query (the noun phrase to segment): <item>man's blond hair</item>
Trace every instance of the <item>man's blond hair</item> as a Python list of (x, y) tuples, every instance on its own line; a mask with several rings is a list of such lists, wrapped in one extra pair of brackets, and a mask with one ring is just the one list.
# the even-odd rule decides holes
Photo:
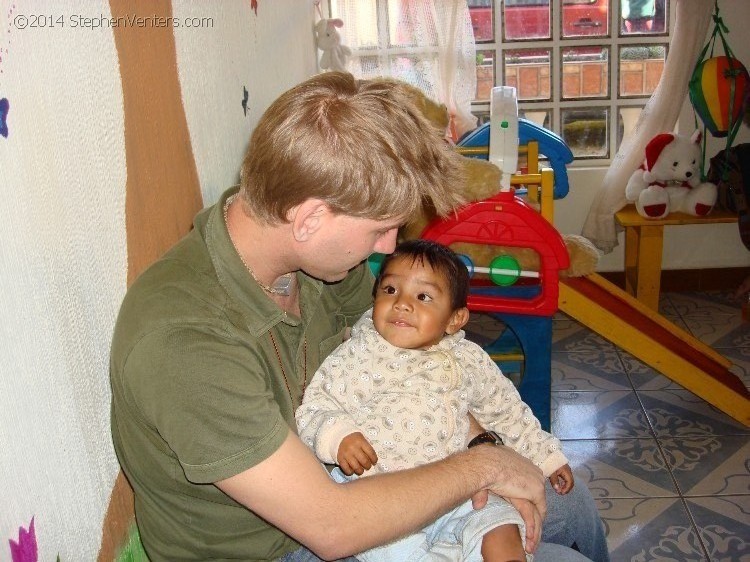
[(286, 222), (289, 210), (310, 198), (322, 199), (334, 213), (376, 220), (413, 216), (421, 206), (431, 207), (439, 215), (445, 215), (462, 203), (463, 168), (460, 156), (443, 140), (444, 131), (438, 131), (416, 107), (405, 83), (394, 80), (355, 80), (351, 73), (327, 72), (313, 77), (282, 94), (262, 116), (253, 134), (241, 171), (241, 190), (246, 210), (257, 219), (269, 224)]

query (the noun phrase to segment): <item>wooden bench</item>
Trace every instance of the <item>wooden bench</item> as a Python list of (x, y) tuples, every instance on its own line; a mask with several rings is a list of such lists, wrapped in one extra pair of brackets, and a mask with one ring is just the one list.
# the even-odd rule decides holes
[(726, 211), (715, 210), (707, 216), (699, 217), (682, 213), (673, 213), (660, 220), (647, 219), (638, 214), (634, 205), (628, 205), (615, 214), (615, 220), (625, 229), (625, 290), (654, 311), (658, 311), (662, 263), (664, 226), (676, 225), (711, 224), (738, 222), (736, 214)]

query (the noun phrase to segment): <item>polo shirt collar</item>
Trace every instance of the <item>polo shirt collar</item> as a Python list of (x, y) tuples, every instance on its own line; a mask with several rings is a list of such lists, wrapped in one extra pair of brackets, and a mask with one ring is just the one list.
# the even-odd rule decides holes
[[(300, 320), (288, 315), (275, 304), (251, 276), (236, 250), (229, 235), (224, 218), (224, 206), (229, 198), (238, 192), (240, 188), (236, 186), (224, 192), (217, 203), (207, 211), (205, 227), (205, 238), (208, 251), (220, 284), (227, 293), (233, 304), (243, 317), (250, 332), (257, 337), (268, 331), (280, 321), (292, 325), (300, 325)], [(297, 272), (297, 278), (300, 288), (300, 306), (304, 324), (312, 315), (305, 314), (306, 306), (318, 302), (322, 291), (322, 282), (311, 278), (303, 273)]]

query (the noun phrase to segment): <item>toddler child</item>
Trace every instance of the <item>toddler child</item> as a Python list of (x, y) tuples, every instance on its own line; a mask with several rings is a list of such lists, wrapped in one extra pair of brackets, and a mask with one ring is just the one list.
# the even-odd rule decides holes
[[(487, 442), (508, 445), (539, 467), (559, 494), (566, 494), (573, 488), (573, 475), (557, 439), (541, 429), (540, 424), (513, 385), (481, 347), (465, 339), (462, 329), (470, 317), (466, 304), (469, 291), (469, 276), (465, 265), (452, 250), (429, 240), (413, 240), (403, 243), (384, 259), (373, 290), (374, 306), (353, 326), (351, 338), (340, 345), (323, 363), (310, 383), (296, 417), (300, 438), (315, 451), (321, 461), (338, 465), (331, 475), (341, 482), (360, 476), (405, 469), (437, 460), (466, 448), (470, 413), (485, 428), (491, 429), (468, 442), (469, 447)], [(486, 507), (475, 511), (467, 501), (419, 533), (357, 555), (364, 562), (419, 560), (514, 561), (527, 559), (524, 549), (525, 530), (520, 515), (508, 502), (492, 496)]]

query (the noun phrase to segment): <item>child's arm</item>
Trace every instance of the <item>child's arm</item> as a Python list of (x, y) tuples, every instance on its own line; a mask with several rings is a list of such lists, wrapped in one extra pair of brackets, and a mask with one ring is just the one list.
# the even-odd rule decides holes
[(512, 448), (541, 468), (545, 476), (550, 476), (555, 469), (567, 463), (567, 458), (563, 455), (560, 441), (542, 429), (540, 423), (527, 404), (523, 402), (512, 382), (503, 375), (499, 368), (485, 352), (480, 350), (482, 355), (478, 372), (479, 382), (477, 386), (479, 390), (471, 393), (470, 411), (481, 425), (498, 433), (503, 440), (504, 445)]
[(550, 475), (549, 480), (552, 486), (558, 494), (563, 495), (567, 494), (574, 487), (574, 477), (569, 464), (565, 464), (556, 470)]
[(337, 457), (337, 463), (346, 476), (355, 473), (360, 476), (367, 470), (369, 470), (378, 460), (377, 454), (370, 443), (361, 432), (356, 432), (344, 437), (339, 445)]
[(295, 413), (299, 436), (307, 446), (314, 450), (320, 460), (327, 463), (337, 463), (339, 445), (345, 437), (360, 431), (355, 422), (355, 414), (371, 392), (368, 384), (369, 378), (364, 376), (362, 371), (354, 372), (346, 367), (341, 348), (347, 345), (346, 341), (332, 355), (327, 358), (315, 374), (307, 388), (302, 403)]

